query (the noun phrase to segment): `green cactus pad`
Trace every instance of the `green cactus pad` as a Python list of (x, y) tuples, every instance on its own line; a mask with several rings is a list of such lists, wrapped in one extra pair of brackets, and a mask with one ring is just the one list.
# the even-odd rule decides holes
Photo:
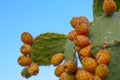
[[(102, 7), (104, 0), (94, 0), (93, 5), (93, 10), (94, 18), (95, 18), (102, 15), (103, 13), (103, 5)], [(117, 6), (117, 11), (116, 9), (117, 12), (120, 11), (120, 0), (113, 0), (115, 1)]]
[(67, 39), (67, 36), (63, 34), (53, 33), (44, 33), (46, 34), (41, 34), (35, 38), (33, 43), (32, 46), (32, 54), (31, 52), (30, 56), (33, 62), (35, 62), (39, 65), (44, 66), (50, 65), (50, 63), (51, 57), (57, 53), (62, 52), (60, 53), (64, 53), (64, 49), (65, 43)]
[(111, 46), (115, 44), (115, 41), (118, 41), (119, 43), (120, 39), (120, 13), (116, 12), (114, 15), (110, 16), (108, 16), (104, 15), (96, 18), (94, 22), (94, 25), (90, 27), (91, 32), (90, 33), (89, 37), (93, 46), (94, 47), (100, 48), (98, 47), (100, 47), (101, 49), (106, 42), (110, 45), (108, 46)]
[[(120, 13), (118, 12), (115, 13), (111, 16), (101, 15), (103, 16), (96, 17), (95, 22), (94, 20), (94, 25), (90, 27), (91, 31), (89, 37), (89, 38), (91, 41), (92, 46), (93, 46), (92, 50), (92, 54), (95, 56), (98, 51), (103, 48), (104, 48), (109, 51), (109, 52), (111, 56), (111, 61), (109, 65), (109, 74), (107, 78), (104, 80), (119, 80), (120, 78), (119, 74), (120, 72), (120, 65), (119, 67), (120, 63), (119, 65), (120, 57)], [(108, 46), (105, 47), (104, 45), (107, 41)], [(118, 41), (117, 43), (114, 41)]]
[(77, 63), (76, 55), (75, 46), (73, 42), (67, 39), (65, 46), (65, 52), (64, 53), (65, 57), (65, 61), (73, 61)]

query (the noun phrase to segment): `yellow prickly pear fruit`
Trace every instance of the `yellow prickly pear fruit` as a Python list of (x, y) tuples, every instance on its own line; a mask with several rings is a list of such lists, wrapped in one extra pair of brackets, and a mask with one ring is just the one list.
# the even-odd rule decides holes
[(90, 57), (86, 57), (82, 59), (82, 65), (85, 70), (91, 73), (94, 73), (97, 66), (97, 63), (95, 59)]
[(28, 68), (28, 73), (31, 75), (37, 75), (39, 72), (39, 68), (37, 64), (35, 63), (31, 63), (29, 67)]
[(55, 70), (55, 74), (57, 77), (61, 77), (59, 76), (64, 72), (64, 68), (63, 65), (58, 65)]
[(63, 53), (58, 53), (54, 55), (51, 59), (51, 64), (53, 64), (55, 66), (59, 65), (62, 61), (63, 61), (64, 57)]
[(99, 64), (101, 65), (98, 65), (95, 71), (95, 74), (101, 78), (104, 79), (108, 76), (109, 71), (108, 67), (104, 64)]

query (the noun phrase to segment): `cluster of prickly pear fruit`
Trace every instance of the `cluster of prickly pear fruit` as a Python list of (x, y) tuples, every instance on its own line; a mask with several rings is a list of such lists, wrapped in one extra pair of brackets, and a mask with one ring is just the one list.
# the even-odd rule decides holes
[[(18, 58), (18, 63), (20, 66), (24, 66), (25, 68), (21, 73), (22, 76), (26, 78), (27, 78), (32, 75), (37, 75), (39, 71), (38, 65), (31, 60), (30, 55), (32, 51), (32, 46), (31, 46), (34, 40), (31, 34), (27, 32), (25, 32), (21, 34), (21, 40), (24, 44), (21, 46), (20, 50), (21, 54), (24, 54)], [(26, 73), (27, 71), (27, 75)]]
[[(105, 79), (107, 76), (109, 71), (107, 66), (104, 67), (106, 68), (102, 69), (101, 65), (105, 64), (106, 65), (108, 65), (110, 61), (110, 57), (109, 53), (105, 50), (100, 50), (96, 56), (96, 58), (93, 57), (92, 52), (92, 46), (88, 37), (87, 36), (89, 35), (89, 31), (90, 32), (88, 23), (89, 23), (88, 19), (84, 17), (75, 17), (77, 18), (73, 18), (70, 23), (71, 23), (71, 24), (75, 30), (73, 30), (73, 31), (68, 34), (68, 39), (72, 40), (74, 44), (75, 44), (77, 49), (76, 49), (78, 53), (78, 55), (81, 60), (82, 66), (83, 68), (77, 70), (76, 75), (76, 80), (88, 80), (94, 76), (96, 76), (100, 78), (101, 79)], [(84, 21), (87, 22), (86, 24), (83, 22), (80, 21), (84, 18)], [(99, 72), (102, 71), (105, 69), (106, 71), (102, 73), (103, 72)], [(101, 67), (101, 70), (100, 69), (99, 67)], [(73, 32), (74, 31), (74, 34)], [(100, 73), (102, 74), (99, 74)], [(88, 75), (90, 76), (87, 76)]]

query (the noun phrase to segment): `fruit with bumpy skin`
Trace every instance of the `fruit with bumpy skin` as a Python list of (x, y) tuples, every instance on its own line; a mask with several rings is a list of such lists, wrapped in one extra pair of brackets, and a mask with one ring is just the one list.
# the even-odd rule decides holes
[(59, 53), (55, 54), (54, 56), (52, 56), (51, 60), (51, 64), (53, 64), (55, 66), (59, 65), (62, 61), (63, 61), (64, 57), (63, 53)]
[(82, 65), (85, 70), (91, 73), (94, 73), (97, 66), (97, 63), (95, 59), (90, 57), (86, 57), (82, 59)]
[(25, 78), (28, 78), (32, 76), (28, 73), (28, 67), (27, 67), (23, 69), (21, 73), (21, 76)]
[(82, 48), (86, 47), (86, 46), (90, 45), (90, 41), (86, 36), (82, 35), (78, 35), (73, 41), (75, 44), (76, 45)]
[(64, 72), (60, 75), (60, 79), (58, 80), (75, 80), (75, 75), (73, 74), (69, 74), (65, 72)]
[(82, 68), (78, 68), (76, 72), (76, 80), (88, 80), (93, 77), (93, 75), (87, 71)]
[(78, 53), (81, 49), (81, 47), (77, 46), (75, 46), (75, 49)]
[(111, 57), (108, 51), (104, 49), (101, 49), (96, 55), (96, 60), (98, 64), (104, 64), (108, 65), (110, 63)]
[(26, 56), (30, 54), (32, 52), (32, 48), (31, 45), (25, 44), (21, 46), (20, 51), (20, 52)]
[(39, 72), (39, 68), (37, 64), (35, 63), (31, 63), (29, 67), (28, 65), (28, 73), (31, 75), (37, 75)]
[(72, 31), (68, 33), (68, 39), (72, 41), (73, 41), (74, 38), (76, 38), (77, 34), (75, 30), (72, 30)]
[(99, 64), (101, 65), (98, 65), (95, 71), (95, 74), (101, 78), (104, 79), (108, 76), (109, 71), (108, 67), (104, 64)]
[(27, 56), (22, 55), (22, 57), (21, 55), (18, 59), (18, 64), (22, 66), (27, 66), (31, 64), (31, 59)]
[(104, 14), (105, 13), (108, 15), (112, 15), (116, 10), (116, 2), (115, 4), (114, 0), (104, 0), (103, 7)]
[(77, 64), (73, 61), (67, 61), (63, 64), (65, 71), (65, 72), (70, 73), (70, 74), (75, 72), (77, 69)]
[(28, 44), (29, 44), (29, 45), (33, 43), (34, 40), (31, 34), (27, 32), (25, 32), (21, 34), (21, 39), (23, 43)]
[(79, 54), (80, 58), (90, 57), (91, 55), (91, 51), (92, 53), (91, 49), (91, 45), (88, 46), (83, 48), (79, 51)]
[(88, 80), (103, 80), (98, 76), (93, 76), (93, 77)]
[(76, 31), (78, 35), (83, 35), (88, 36), (88, 35), (90, 31), (87, 25), (88, 24), (82, 23), (80, 25), (76, 25), (75, 30)]
[(55, 74), (57, 77), (61, 77), (59, 76), (64, 72), (64, 68), (63, 65), (58, 65), (55, 70)]
[(84, 23), (88, 25), (89, 23), (88, 19), (86, 17), (82, 16), (78, 17), (73, 17), (70, 22), (71, 25), (74, 29), (76, 26), (77, 25), (81, 25), (79, 24)]

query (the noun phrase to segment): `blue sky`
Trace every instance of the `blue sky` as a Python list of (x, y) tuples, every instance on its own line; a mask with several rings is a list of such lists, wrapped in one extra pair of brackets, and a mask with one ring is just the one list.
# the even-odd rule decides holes
[[(27, 80), (22, 77), (21, 77), (20, 73), (23, 68), (24, 67), (19, 66), (17, 62), (17, 58), (22, 54), (19, 51), (19, 49), (23, 43), (21, 42), (20, 37), (21, 33), (24, 32), (29, 32), (35, 37), (42, 33), (51, 32), (55, 32), (65, 34), (67, 35), (73, 28), (71, 27), (70, 23), (69, 23), (73, 16), (74, 17), (79, 16), (83, 16), (87, 17), (91, 22), (93, 19), (93, 12), (92, 8), (93, 4), (93, 0), (0, 0), (0, 28), (1, 26), (0, 33), (0, 38), (1, 36), (0, 42), (1, 46), (0, 51), (0, 72), (0, 79), (5, 80)], [(30, 78), (28, 80), (58, 80), (58, 79), (54, 74), (54, 69), (56, 69), (52, 66), (49, 66), (45, 67), (40, 67), (40, 71), (38, 75)]]

